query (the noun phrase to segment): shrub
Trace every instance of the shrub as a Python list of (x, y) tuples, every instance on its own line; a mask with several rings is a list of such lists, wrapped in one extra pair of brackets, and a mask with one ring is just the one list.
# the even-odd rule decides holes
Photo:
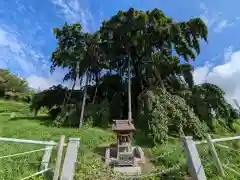
[(187, 105), (184, 99), (176, 95), (172, 95), (164, 90), (160, 89), (155, 89), (153, 90), (149, 90), (139, 96), (139, 110), (137, 118), (136, 125), (142, 129), (148, 136), (150, 136), (154, 144), (157, 143), (163, 143), (167, 141), (169, 133), (176, 133), (180, 135), (181, 133), (190, 134), (198, 138), (202, 137), (203, 127), (198, 118), (194, 113), (192, 109)]
[[(107, 100), (105, 100), (98, 104), (92, 104), (90, 103), (86, 105), (84, 113), (84, 125), (97, 126), (104, 126), (108, 125), (109, 119), (110, 118), (109, 113), (109, 104)], [(69, 104), (60, 109), (60, 107), (52, 109), (49, 113), (55, 121), (56, 124), (59, 125), (75, 127), (79, 126), (80, 109), (81, 105), (77, 106), (75, 105)], [(77, 108), (79, 108), (78, 112)]]

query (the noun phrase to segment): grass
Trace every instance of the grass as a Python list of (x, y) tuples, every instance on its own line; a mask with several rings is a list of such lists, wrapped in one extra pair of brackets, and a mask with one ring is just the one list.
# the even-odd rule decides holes
[[(86, 127), (80, 130), (71, 128), (59, 128), (51, 126), (49, 119), (42, 115), (36, 118), (30, 113), (27, 105), (22, 103), (7, 101), (0, 101), (0, 137), (19, 138), (37, 140), (50, 140), (59, 141), (61, 135), (65, 135), (66, 139), (70, 137), (77, 137), (81, 138), (81, 143), (75, 179), (78, 180), (82, 179), (85, 180), (97, 179), (102, 180), (108, 179), (109, 172), (104, 170), (102, 167), (102, 154), (100, 149), (98, 148), (115, 142), (115, 137), (111, 131), (98, 128), (88, 128)], [(144, 167), (144, 173), (147, 173), (151, 171), (164, 171), (177, 165), (181, 165), (179, 168), (163, 176), (162, 179), (171, 180), (185, 180), (190, 179), (187, 174), (186, 157), (183, 151), (181, 143), (178, 138), (170, 137), (168, 143), (164, 145), (160, 145), (156, 147), (148, 147), (143, 137), (136, 135), (135, 138), (135, 143), (138, 144), (142, 143), (141, 146), (144, 150), (148, 161)], [(40, 163), (43, 153), (39, 152), (33, 154), (5, 159), (0, 159), (0, 180), (13, 180), (20, 179), (38, 171), (39, 171)], [(216, 180), (220, 179), (208, 151), (207, 145), (199, 145), (198, 148), (206, 174), (209, 180)], [(24, 144), (0, 142), (0, 156), (22, 152), (30, 150), (43, 148), (43, 146), (37, 145), (28, 145)], [(217, 148), (221, 160), (224, 164), (228, 164), (236, 170), (240, 172), (240, 157), (237, 153)], [(216, 133), (212, 137), (233, 136), (236, 135), (225, 128), (217, 126)], [(235, 149), (239, 149), (240, 145), (240, 142), (235, 140), (231, 142), (223, 143)], [(226, 171), (227, 177), (223, 179), (230, 180), (237, 179), (239, 178)], [(240, 129), (240, 125), (236, 123), (235, 125), (238, 132)], [(10, 118), (14, 111), (16, 118)], [(33, 180), (37, 180), (43, 179), (42, 177), (38, 177)]]
[[(181, 180), (188, 179), (186, 162), (187, 162), (186, 157), (179, 139), (171, 137), (167, 144), (159, 146), (152, 148), (146, 149), (144, 150), (153, 156), (159, 157), (155, 163), (158, 166), (162, 166), (162, 170), (163, 169), (169, 168), (177, 164), (184, 164), (180, 168), (180, 170), (173, 173), (169, 179), (177, 179)], [(235, 150), (239, 151), (239, 152), (238, 152), (222, 148), (215, 145), (218, 155), (222, 164), (225, 164), (232, 168), (238, 172), (240, 172), (240, 151), (239, 150), (240, 146), (240, 140), (234, 140), (220, 143), (216, 143), (223, 145), (228, 146)], [(197, 145), (198, 151), (208, 180), (221, 180), (222, 178), (220, 177), (209, 151), (207, 144), (201, 144)], [(216, 128), (215, 133), (210, 134), (213, 138), (228, 137), (236, 136), (236, 133), (231, 132), (230, 130), (219, 125), (215, 124)], [(227, 170), (225, 170), (226, 177), (223, 179), (228, 180), (232, 180), (239, 179), (239, 177), (232, 173)], [(240, 130), (240, 125), (238, 121), (234, 125), (238, 133)]]
[[(48, 119), (45, 119), (43, 115), (41, 118), (32, 118), (27, 106), (21, 103), (0, 101), (0, 137), (16, 138), (36, 140), (44, 140), (48, 141), (50, 140), (59, 141), (61, 135), (65, 135), (66, 139), (70, 137), (76, 137), (81, 138), (81, 150), (78, 158), (81, 163), (90, 162), (89, 157), (93, 160), (95, 159), (94, 156), (100, 160), (101, 156), (94, 152), (95, 148), (99, 145), (105, 143), (109, 143), (113, 142), (113, 134), (104, 130), (96, 128), (84, 128), (80, 130), (71, 128), (59, 128), (53, 127), (48, 124)], [(39, 171), (40, 163), (43, 153), (40, 152), (29, 155), (4, 159), (0, 159), (0, 180), (13, 180), (20, 179), (29, 175), (35, 172)], [(40, 149), (44, 147), (40, 145), (29, 145), (16, 143), (12, 143), (0, 142), (0, 156), (22, 152), (23, 152), (35, 149)], [(79, 180), (86, 169), (79, 168), (76, 176)], [(11, 112), (15, 112), (17, 117), (10, 120)]]

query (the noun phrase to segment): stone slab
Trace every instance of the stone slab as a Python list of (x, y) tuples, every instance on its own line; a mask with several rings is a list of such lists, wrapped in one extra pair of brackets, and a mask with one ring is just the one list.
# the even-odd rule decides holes
[(114, 167), (114, 171), (125, 174), (126, 175), (140, 175), (141, 173), (141, 167), (137, 166), (135, 167)]

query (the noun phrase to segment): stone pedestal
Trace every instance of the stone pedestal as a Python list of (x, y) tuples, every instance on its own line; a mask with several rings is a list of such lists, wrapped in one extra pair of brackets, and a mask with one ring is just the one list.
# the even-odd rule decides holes
[(125, 175), (140, 175), (141, 173), (141, 168), (138, 166), (134, 167), (114, 167), (114, 171), (121, 173), (123, 173)]

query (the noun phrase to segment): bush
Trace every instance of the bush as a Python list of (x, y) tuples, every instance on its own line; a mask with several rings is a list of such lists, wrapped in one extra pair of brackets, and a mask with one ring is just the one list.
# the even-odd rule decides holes
[(198, 118), (194, 113), (192, 109), (187, 105), (184, 99), (176, 95), (172, 95), (164, 90), (160, 89), (153, 89), (155, 90), (150, 90), (144, 93), (139, 96), (139, 110), (137, 118), (136, 125), (144, 132), (152, 138), (153, 144), (158, 143), (163, 143), (167, 141), (169, 133), (177, 133), (179, 136), (181, 133), (190, 134), (197, 138), (201, 138), (204, 130), (203, 126)]
[(18, 100), (20, 97), (21, 96), (17, 93), (13, 93), (15, 92), (7, 91), (9, 92), (5, 92), (4, 97), (5, 100)]
[[(90, 103), (86, 105), (84, 113), (84, 125), (97, 126), (107, 126), (110, 118), (109, 113), (109, 104), (107, 100), (103, 101), (99, 104), (92, 104)], [(60, 109), (60, 107), (51, 109), (49, 113), (54, 120), (55, 118), (55, 123), (59, 126), (63, 126), (78, 127), (79, 123), (80, 111), (81, 105), (77, 106), (75, 105), (69, 104)], [(78, 112), (77, 108), (79, 108)]]
[(92, 125), (95, 126), (102, 126), (104, 127), (108, 125), (110, 119), (109, 104), (107, 100), (103, 100), (101, 103), (97, 104), (88, 104), (86, 107), (86, 109), (84, 117), (84, 121), (90, 123), (92, 122)]
[(8, 91), (4, 93), (4, 99), (7, 100), (13, 100), (23, 102), (29, 103), (31, 100), (30, 94), (29, 96), (27, 93), (19, 93)]

